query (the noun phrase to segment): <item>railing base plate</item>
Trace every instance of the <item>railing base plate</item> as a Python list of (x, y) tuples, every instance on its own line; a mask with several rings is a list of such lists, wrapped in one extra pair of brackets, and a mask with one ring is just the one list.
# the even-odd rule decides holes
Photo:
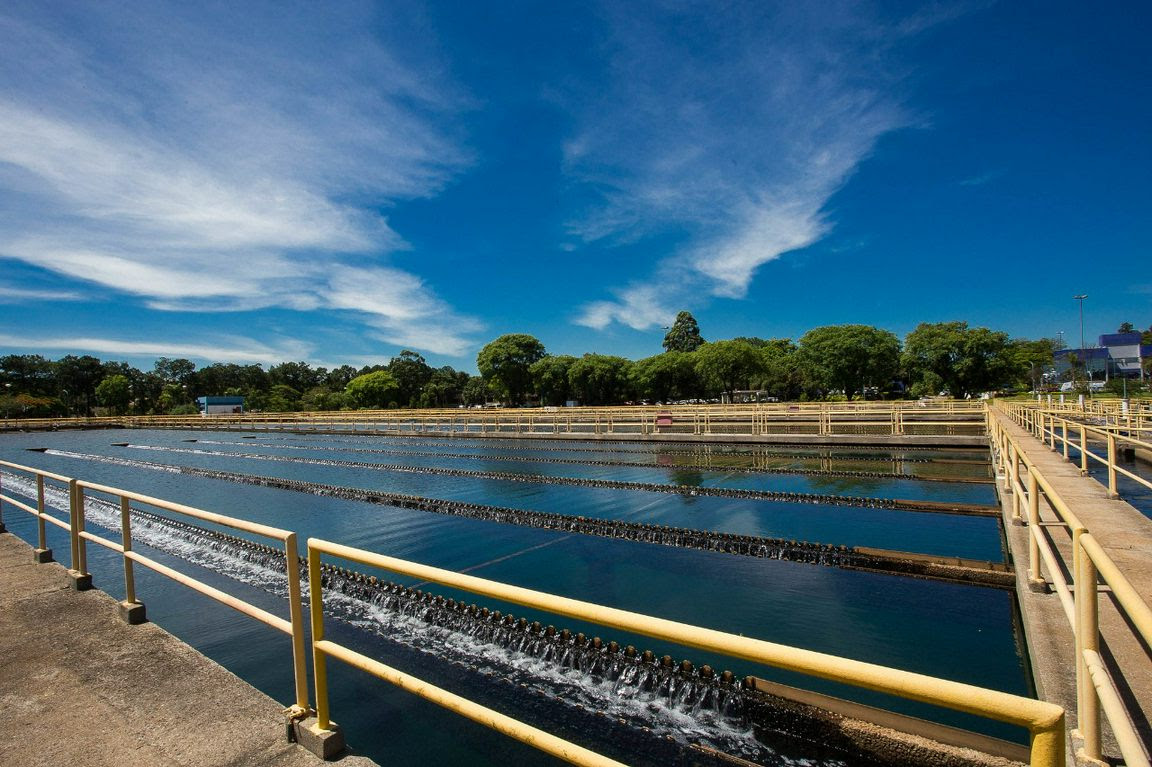
[(43, 564), (50, 563), (54, 561), (52, 549), (48, 548), (43, 549), (33, 549), (33, 559), (36, 564)]
[(138, 625), (147, 622), (146, 609), (144, 603), (123, 601), (118, 603), (118, 609), (121, 620), (130, 625)]
[(91, 573), (81, 573), (75, 570), (67, 570), (67, 576), (68, 584), (74, 591), (86, 591), (93, 588), (92, 577)]
[(318, 757), (326, 761), (330, 761), (346, 750), (346, 746), (344, 736), (338, 725), (330, 722), (330, 729), (324, 730), (317, 728), (317, 720), (314, 715), (301, 720), (292, 720), (292, 729), (295, 740), (299, 745)]

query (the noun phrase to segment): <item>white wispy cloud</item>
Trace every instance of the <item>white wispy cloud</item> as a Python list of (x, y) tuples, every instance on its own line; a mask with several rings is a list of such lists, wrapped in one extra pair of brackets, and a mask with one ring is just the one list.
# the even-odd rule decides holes
[(203, 359), (221, 362), (276, 364), (287, 360), (308, 358), (314, 350), (311, 345), (295, 341), (287, 341), (277, 345), (269, 345), (250, 339), (233, 336), (223, 336), (207, 341), (192, 343), (176, 340), (168, 341), (160, 339), (142, 341), (125, 339), (79, 336), (51, 336), (37, 337), (0, 334), (0, 345), (17, 349), (78, 351), (95, 354), (150, 357), (164, 356)]
[[(790, 251), (809, 246), (829, 233), (834, 223), (825, 207), (885, 133), (915, 122), (899, 99), (902, 74), (895, 68), (893, 52), (901, 41), (953, 15), (923, 15), (884, 25), (869, 16), (866, 3), (795, 3), (671, 4), (656, 2), (611, 7), (604, 13), (612, 29), (608, 86), (584, 108), (574, 108), (579, 129), (565, 148), (566, 168), (574, 179), (597, 192), (598, 200), (570, 222), (569, 233), (583, 241), (622, 245), (672, 229), (684, 233), (679, 249), (651, 267), (653, 273), (623, 287), (607, 288), (614, 298), (588, 303), (575, 321), (599, 329), (615, 321), (641, 330), (668, 321), (678, 309), (715, 297), (742, 298), (760, 267)], [(645, 288), (654, 281), (662, 285), (659, 293)]]
[(78, 301), (84, 297), (79, 293), (72, 291), (17, 288), (0, 285), (0, 303), (18, 303), (24, 301)]
[[(0, 258), (16, 259), (52, 272), (139, 296), (152, 308), (191, 311), (228, 311), (277, 306), (300, 311), (346, 310), (372, 328), (387, 327), (394, 335), (421, 339), (427, 350), (463, 349), (474, 320), (457, 317), (419, 277), (388, 267), (388, 255), (407, 246), (380, 211), (397, 201), (434, 195), (472, 161), (459, 138), (443, 126), (468, 103), (444, 78), (432, 46), (416, 45), (419, 34), (404, 24), (400, 4), (382, 25), (369, 4), (349, 3), (337, 13), (303, 4), (111, 6), (78, 3), (63, 10), (18, 3), (0, 10), (0, 198), (7, 214), (0, 220)], [(354, 268), (388, 273), (391, 285), (419, 283), (420, 291), (393, 290), (377, 301), (347, 302), (341, 280)], [(432, 301), (437, 321), (432, 323), (422, 301)]]

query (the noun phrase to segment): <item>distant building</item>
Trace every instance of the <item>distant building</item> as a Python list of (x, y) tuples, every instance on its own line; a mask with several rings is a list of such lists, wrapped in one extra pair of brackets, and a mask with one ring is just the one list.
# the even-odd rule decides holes
[(1113, 377), (1144, 378), (1143, 360), (1152, 357), (1152, 345), (1141, 344), (1141, 332), (1100, 335), (1098, 347), (1083, 349), (1063, 349), (1055, 352), (1054, 363), (1057, 378), (1066, 378), (1073, 367), (1077, 369), (1086, 368), (1089, 379), (1106, 381)]
[(234, 396), (206, 396), (195, 399), (202, 416), (223, 415), (242, 414), (244, 410), (244, 397)]

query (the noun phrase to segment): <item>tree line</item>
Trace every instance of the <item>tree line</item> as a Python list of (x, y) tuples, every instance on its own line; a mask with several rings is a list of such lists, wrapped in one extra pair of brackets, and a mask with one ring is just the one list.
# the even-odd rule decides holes
[(1010, 339), (1006, 334), (962, 322), (922, 323), (902, 340), (888, 330), (857, 324), (818, 327), (796, 340), (743, 337), (707, 342), (690, 312), (681, 312), (665, 336), (662, 353), (638, 360), (590, 352), (581, 357), (548, 354), (542, 342), (528, 334), (505, 334), (483, 346), (477, 357), (478, 376), (446, 366), (432, 368), (420, 354), (406, 349), (380, 366), (323, 368), (303, 362), (285, 362), (268, 367), (217, 362), (198, 369), (190, 359), (160, 357), (148, 372), (122, 362), (106, 362), (94, 357), (69, 355), (53, 361), (36, 354), (0, 356), (0, 410), (6, 418), (107, 414), (194, 414), (196, 396), (243, 396), (248, 411), (279, 412), (401, 407), (423, 408), (473, 406), (487, 403), (561, 405), (571, 401), (592, 405), (716, 400), (737, 391), (755, 391), (780, 401), (917, 397), (944, 393), (960, 398), (996, 389), (1038, 388), (1051, 368), (1057, 341)]

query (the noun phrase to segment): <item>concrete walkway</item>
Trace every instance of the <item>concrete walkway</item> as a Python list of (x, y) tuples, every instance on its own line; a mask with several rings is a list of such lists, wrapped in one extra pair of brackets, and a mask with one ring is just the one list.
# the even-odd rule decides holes
[[(1002, 414), (994, 413), (1031, 461), (1070, 507), (1146, 601), (1152, 599), (1152, 521), (1126, 502), (1107, 498), (1107, 489), (1093, 478), (1081, 476), (1078, 464), (1067, 461)], [(1018, 593), (1030, 657), (1040, 697), (1067, 708), (1069, 729), (1076, 727), (1075, 646), (1072, 629), (1056, 593), (1035, 593), (1028, 589), (1028, 527), (1013, 524), (1007, 517), (1011, 496), (1004, 495), (1005, 527), (1018, 577)], [(1102, 653), (1144, 743), (1152, 743), (1152, 657), (1117, 609), (1103, 585), (1099, 599)], [(1062, 559), (1066, 578), (1071, 568), (1071, 536), (1045, 501), (1040, 502), (1041, 522), (1057, 555)], [(1120, 756), (1105, 720), (1104, 729), (1105, 756)], [(1022, 481), (1027, 484), (1027, 471), (1022, 471)], [(1043, 566), (1044, 574), (1050, 584), (1051, 576)]]
[[(0, 764), (9, 767), (40, 767), (44, 765), (82, 765), (92, 767), (316, 767), (325, 763), (285, 738), (284, 707), (153, 624), (129, 626), (118, 618), (116, 601), (101, 591), (74, 592), (66, 584), (65, 569), (57, 564), (34, 565), (32, 549), (15, 535), (0, 533), (0, 697), (4, 734), (0, 741)], [(339, 761), (345, 767), (376, 767), (367, 758), (347, 756)]]

